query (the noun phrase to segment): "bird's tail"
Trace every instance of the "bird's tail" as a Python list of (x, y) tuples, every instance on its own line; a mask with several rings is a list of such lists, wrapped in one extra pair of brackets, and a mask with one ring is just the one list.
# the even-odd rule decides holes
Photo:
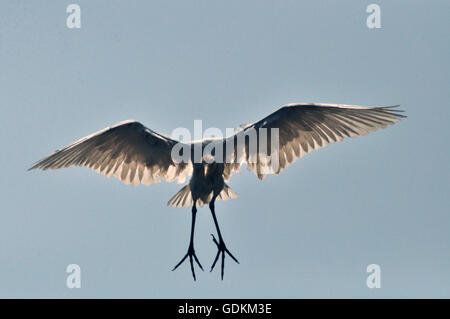
[(174, 207), (183, 207), (192, 206), (193, 204), (193, 200), (189, 185), (190, 184), (187, 184), (169, 200), (168, 205)]
[(229, 199), (233, 199), (238, 197), (237, 193), (230, 187), (225, 183), (224, 182), (224, 187), (220, 194), (217, 197), (217, 199), (227, 200)]
[[(194, 202), (192, 196), (190, 189), (189, 184), (187, 184), (168, 201), (168, 205), (174, 207), (187, 207), (192, 206)], [(223, 189), (216, 199), (226, 200), (238, 197), (237, 196), (236, 192), (233, 190), (225, 183)], [(201, 206), (205, 204), (209, 203), (212, 197), (212, 191), (205, 203), (200, 199), (197, 200), (197, 206)]]

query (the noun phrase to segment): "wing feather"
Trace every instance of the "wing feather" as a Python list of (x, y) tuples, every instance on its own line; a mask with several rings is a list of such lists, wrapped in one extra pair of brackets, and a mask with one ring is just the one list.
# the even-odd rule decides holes
[[(267, 174), (262, 172), (262, 168), (268, 168), (272, 163), (267, 163), (260, 160), (260, 150), (258, 145), (257, 163), (249, 163), (249, 159), (254, 158), (250, 153), (249, 139), (245, 139), (245, 146), (237, 146), (237, 134), (246, 134), (249, 130), (256, 129), (258, 144), (260, 139), (259, 129), (267, 128), (267, 136), (270, 135), (270, 129), (279, 128), (279, 146), (278, 157), (279, 167), (273, 173), (278, 174), (290, 164), (312, 151), (324, 147), (329, 144), (341, 141), (347, 137), (355, 137), (365, 135), (380, 128), (384, 128), (397, 122), (405, 116), (395, 106), (379, 107), (370, 107), (330, 104), (304, 104), (288, 104), (261, 120), (252, 124), (243, 127), (243, 129), (234, 135), (224, 139), (224, 143), (234, 141), (234, 155), (231, 162), (225, 160), (224, 176), (226, 180), (230, 179), (232, 172), (241, 170), (242, 162), (246, 162), (248, 167), (255, 172), (259, 179), (263, 179)], [(237, 157), (238, 152), (244, 152), (242, 160)], [(271, 156), (270, 145), (267, 145), (267, 155)], [(270, 138), (267, 138), (267, 144), (270, 144)]]
[(147, 128), (137, 121), (125, 121), (85, 137), (57, 151), (34, 164), (30, 169), (58, 169), (74, 165), (87, 167), (108, 177), (113, 176), (127, 184), (137, 185), (141, 183), (147, 185), (158, 182), (163, 178), (169, 181), (177, 180), (181, 183), (185, 181), (186, 175), (192, 173), (191, 163), (174, 163), (171, 157), (172, 147), (178, 142), (157, 133)]

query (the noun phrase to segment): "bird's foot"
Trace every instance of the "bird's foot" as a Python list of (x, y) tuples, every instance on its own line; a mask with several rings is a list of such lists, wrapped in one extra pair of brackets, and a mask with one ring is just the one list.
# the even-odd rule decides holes
[(196, 279), (193, 260), (195, 260), (195, 261), (202, 271), (204, 270), (197, 257), (194, 250), (193, 245), (190, 245), (186, 254), (180, 261), (172, 270), (172, 271), (176, 270), (189, 256), (189, 258), (192, 274), (195, 282)]
[(213, 241), (216, 245), (218, 249), (215, 259), (211, 267), (210, 271), (212, 272), (217, 262), (220, 255), (221, 255), (221, 278), (223, 281), (224, 273), (225, 253), (227, 253), (235, 262), (239, 264), (238, 260), (237, 260), (227, 248), (225, 245), (224, 241), (222, 239), (220, 235), (219, 237), (219, 241), (217, 241), (213, 234), (211, 234), (213, 239)]

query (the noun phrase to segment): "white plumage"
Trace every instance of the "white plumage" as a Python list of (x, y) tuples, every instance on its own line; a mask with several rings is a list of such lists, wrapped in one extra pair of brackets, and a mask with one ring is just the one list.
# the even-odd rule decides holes
[(244, 162), (261, 180), (267, 176), (266, 169), (271, 163), (260, 160), (259, 153), (251, 154), (247, 140), (244, 144), (235, 143), (240, 133), (244, 134), (251, 129), (255, 129), (259, 141), (259, 129), (264, 128), (271, 129), (276, 127), (279, 131), (278, 169), (273, 173), (278, 174), (294, 161), (312, 151), (348, 137), (360, 136), (395, 123), (403, 116), (395, 106), (370, 108), (359, 106), (328, 104), (303, 104), (288, 104), (261, 120), (243, 127), (232, 136), (222, 139), (211, 139), (192, 142), (187, 146), (193, 150), (200, 142), (202, 150), (210, 142), (224, 145), (228, 142), (234, 142), (233, 157), (229, 158), (215, 158), (216, 162), (210, 163), (193, 163), (192, 159), (188, 162), (175, 163), (171, 156), (171, 149), (179, 142), (149, 129), (135, 121), (125, 121), (85, 137), (57, 151), (33, 165), (30, 169), (57, 169), (73, 165), (87, 167), (108, 177), (112, 176), (126, 183), (135, 185), (157, 183), (164, 179), (169, 182), (177, 180), (180, 184), (185, 181), (186, 176), (192, 175), (189, 184), (185, 185), (167, 204), (176, 207), (192, 206), (192, 216), (191, 241), (187, 253), (174, 270), (189, 256), (194, 277), (193, 258), (202, 269), (193, 249), (193, 239), (196, 211), (196, 205), (209, 204), (218, 234), (219, 240), (213, 239), (219, 249), (211, 270), (213, 269), (221, 253), (222, 259), (222, 279), (223, 275), (225, 252), (237, 262), (228, 250), (223, 241), (214, 211), (214, 203), (216, 199), (225, 199), (236, 198), (236, 193), (224, 182), (230, 180), (232, 173), (238, 171)]

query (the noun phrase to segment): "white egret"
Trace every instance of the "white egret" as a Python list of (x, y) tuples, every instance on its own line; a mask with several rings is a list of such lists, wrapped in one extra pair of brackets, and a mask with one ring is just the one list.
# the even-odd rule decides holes
[(312, 104), (302, 103), (285, 105), (262, 120), (241, 127), (240, 132), (222, 139), (206, 139), (182, 144), (190, 150), (199, 147), (203, 150), (211, 142), (223, 146), (228, 142), (232, 142), (231, 157), (226, 159), (224, 154), (219, 156), (212, 152), (197, 163), (192, 155), (184, 162), (175, 161), (172, 157), (172, 148), (180, 142), (150, 130), (137, 121), (125, 121), (85, 137), (57, 151), (37, 163), (29, 169), (57, 169), (73, 165), (88, 167), (108, 177), (113, 176), (126, 183), (136, 185), (140, 183), (147, 185), (164, 179), (169, 182), (176, 180), (182, 183), (187, 175), (192, 175), (190, 182), (168, 201), (168, 205), (176, 207), (192, 206), (192, 219), (190, 241), (187, 252), (173, 270), (177, 268), (189, 257), (192, 275), (195, 281), (194, 260), (203, 271), (194, 249), (194, 233), (197, 205), (209, 204), (217, 232), (218, 240), (212, 235), (218, 250), (211, 268), (211, 272), (221, 256), (221, 276), (223, 280), (225, 255), (229, 255), (234, 261), (238, 262), (225, 245), (215, 213), (215, 199), (236, 198), (236, 194), (225, 182), (231, 178), (232, 172), (239, 171), (244, 162), (261, 180), (268, 174), (266, 168), (272, 164), (262, 160), (261, 148), (256, 147), (256, 157), (251, 154), (250, 139), (244, 138), (244, 143), (236, 143), (240, 134), (245, 134), (251, 130), (255, 130), (258, 142), (262, 137), (259, 129), (278, 129), (278, 149), (266, 151), (266, 155), (276, 154), (278, 166), (273, 173), (278, 174), (297, 159), (314, 150), (342, 140), (346, 137), (360, 136), (395, 123), (403, 117), (395, 106), (381, 107), (368, 107), (330, 104)]

